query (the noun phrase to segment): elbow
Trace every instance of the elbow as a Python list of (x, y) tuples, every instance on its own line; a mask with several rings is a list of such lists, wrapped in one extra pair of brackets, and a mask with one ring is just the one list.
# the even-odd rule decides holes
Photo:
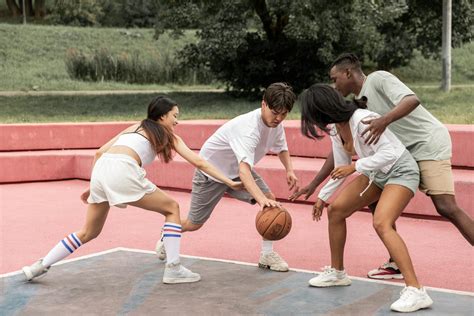
[(197, 168), (201, 170), (207, 166), (205, 165), (207, 165), (205, 160), (203, 159), (198, 159), (194, 161), (193, 165)]

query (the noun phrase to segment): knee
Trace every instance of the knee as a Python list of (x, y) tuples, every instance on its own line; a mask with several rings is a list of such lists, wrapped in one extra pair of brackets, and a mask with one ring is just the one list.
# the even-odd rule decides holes
[(442, 216), (448, 219), (451, 219), (456, 217), (459, 212), (462, 212), (459, 207), (455, 204), (443, 203), (438, 203), (434, 205), (438, 213)]
[(386, 220), (378, 218), (379, 217), (374, 217), (373, 220), (373, 226), (378, 235), (381, 236), (385, 235), (388, 232), (394, 229), (392, 223)]
[(193, 223), (188, 220), (186, 220), (186, 221), (182, 226), (183, 233), (185, 231), (196, 231), (200, 229), (203, 225), (204, 224), (195, 224)]
[(332, 204), (328, 207), (327, 211), (328, 221), (331, 223), (335, 223), (343, 220), (346, 218), (343, 214), (343, 211), (340, 206), (336, 204)]
[(179, 204), (174, 200), (170, 199), (170, 200), (164, 203), (161, 208), (162, 208), (162, 211), (166, 214), (164, 214), (165, 216), (174, 215), (179, 216), (180, 213), (179, 208)]

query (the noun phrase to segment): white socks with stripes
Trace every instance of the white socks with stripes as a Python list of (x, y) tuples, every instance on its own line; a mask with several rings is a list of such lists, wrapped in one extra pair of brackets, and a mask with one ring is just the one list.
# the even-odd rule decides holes
[(45, 267), (49, 267), (53, 264), (65, 258), (72, 253), (78, 248), (82, 245), (82, 243), (75, 233), (72, 233), (59, 242), (43, 259), (42, 263)]
[(162, 240), (166, 251), (167, 260), (167, 264), (170, 264), (179, 262), (181, 235), (182, 228), (180, 224), (169, 222), (165, 222), (163, 228)]

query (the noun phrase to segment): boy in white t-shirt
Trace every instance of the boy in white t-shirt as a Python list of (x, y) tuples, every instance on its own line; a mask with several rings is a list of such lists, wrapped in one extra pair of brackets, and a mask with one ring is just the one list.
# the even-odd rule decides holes
[[(182, 221), (182, 232), (199, 230), (203, 226), (222, 197), (226, 193), (240, 200), (253, 204), (258, 204), (262, 208), (269, 206), (279, 206), (274, 196), (262, 178), (255, 172), (254, 167), (267, 153), (272, 152), (277, 154), (287, 173), (286, 178), (290, 190), (296, 187), (297, 179), (292, 166), (282, 122), (291, 110), (296, 100), (296, 96), (289, 85), (282, 83), (273, 83), (265, 90), (261, 104), (261, 108), (239, 116), (227, 122), (216, 131), (205, 143), (201, 148), (200, 155), (215, 166), (224, 174), (230, 178), (242, 181), (246, 191), (230, 191), (226, 185), (197, 169), (194, 175), (190, 210), (187, 219)], [(273, 249), (273, 241), (263, 240), (259, 263), (259, 267), (282, 272), (288, 271), (288, 265)], [(156, 249), (159, 258), (164, 260), (166, 256), (162, 242), (158, 241)]]

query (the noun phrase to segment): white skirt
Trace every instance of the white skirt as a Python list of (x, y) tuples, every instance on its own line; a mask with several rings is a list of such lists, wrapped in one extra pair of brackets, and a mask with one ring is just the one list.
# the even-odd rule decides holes
[(107, 201), (109, 205), (124, 208), (127, 206), (124, 204), (140, 200), (146, 194), (154, 192), (157, 188), (153, 183), (146, 178), (146, 171), (138, 165), (136, 161), (130, 156), (123, 154), (112, 154), (104, 153), (96, 162), (92, 172), (90, 184), (90, 195), (88, 198), (88, 203), (101, 203)]

